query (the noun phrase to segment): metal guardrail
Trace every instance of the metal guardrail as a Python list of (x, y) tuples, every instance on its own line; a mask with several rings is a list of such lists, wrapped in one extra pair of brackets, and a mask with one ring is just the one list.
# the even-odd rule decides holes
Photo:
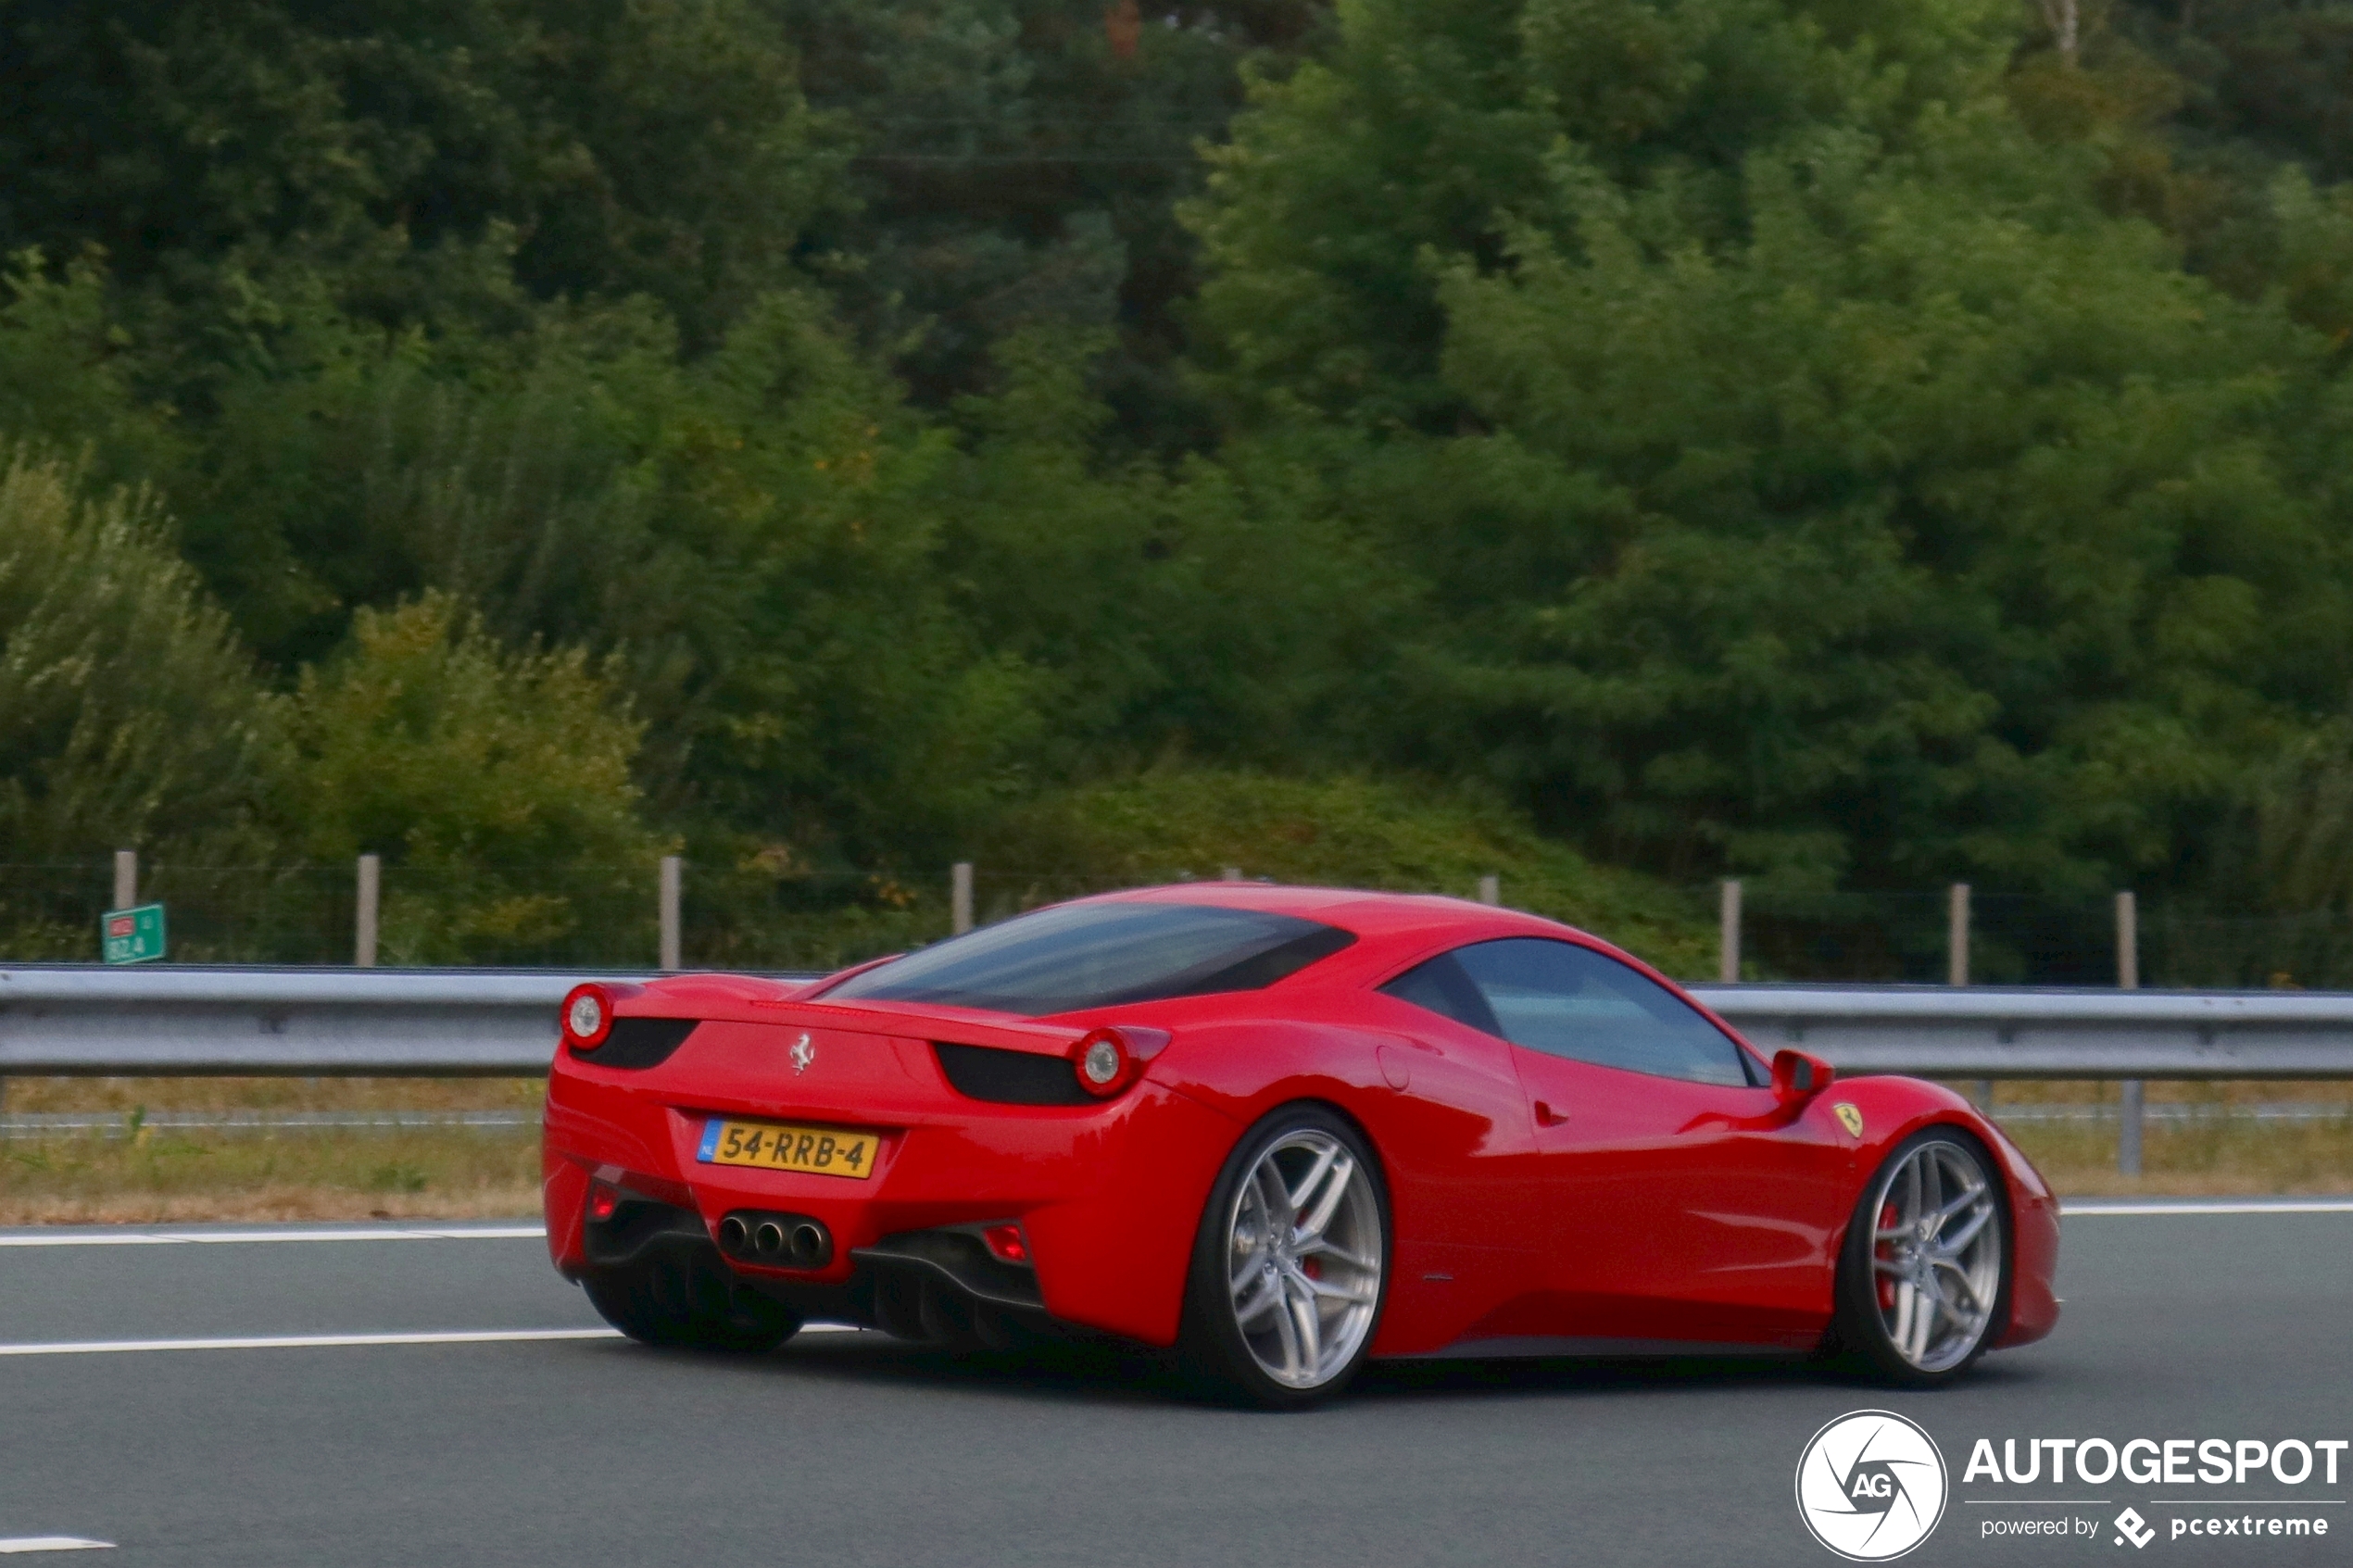
[(59, 966), (0, 969), (0, 1074), (535, 1075), (546, 1072), (557, 1043), (557, 1007), (581, 975), (550, 972), (163, 967), (138, 969)]
[(1912, 985), (1705, 985), (1690, 988), (1766, 1052), (1792, 1045), (1823, 1057), (1844, 1073), (1895, 1073), (1956, 1078), (2134, 1079), (2353, 1078), (2353, 994), (2287, 991), (2208, 992)]
[[(555, 1008), (582, 973), (535, 971), (31, 967), (0, 969), (0, 1074), (535, 1075), (545, 1071), (556, 1045)], [(1895, 1072), (1957, 1078), (2189, 1079), (2353, 1078), (2353, 994), (2287, 992), (2205, 993), (1809, 985), (1693, 986), (1693, 990), (1768, 1052), (1791, 1044), (1822, 1056), (1843, 1073)]]

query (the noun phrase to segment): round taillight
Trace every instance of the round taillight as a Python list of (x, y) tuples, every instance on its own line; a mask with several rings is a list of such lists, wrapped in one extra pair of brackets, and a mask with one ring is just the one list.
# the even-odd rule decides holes
[(566, 1042), (576, 1051), (593, 1050), (604, 1041), (610, 1030), (613, 1015), (611, 998), (603, 986), (591, 983), (576, 986), (568, 995), (561, 1009), (561, 1028)]
[(1076, 1074), (1083, 1090), (1095, 1097), (1109, 1097), (1124, 1087), (1131, 1074), (1132, 1059), (1123, 1037), (1114, 1031), (1101, 1030), (1081, 1041), (1075, 1057)]

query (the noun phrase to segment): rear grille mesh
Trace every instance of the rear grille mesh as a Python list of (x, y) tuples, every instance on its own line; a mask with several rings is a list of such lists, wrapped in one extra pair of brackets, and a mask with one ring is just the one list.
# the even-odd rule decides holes
[(673, 1055), (698, 1025), (698, 1020), (632, 1016), (613, 1019), (607, 1038), (595, 1050), (583, 1054), (581, 1059), (599, 1066), (622, 1069), (643, 1069), (660, 1065)]
[(996, 1103), (1038, 1105), (1075, 1105), (1093, 1102), (1079, 1085), (1073, 1066), (1066, 1059), (1020, 1051), (935, 1041), (933, 1048), (951, 1086), (968, 1098)]

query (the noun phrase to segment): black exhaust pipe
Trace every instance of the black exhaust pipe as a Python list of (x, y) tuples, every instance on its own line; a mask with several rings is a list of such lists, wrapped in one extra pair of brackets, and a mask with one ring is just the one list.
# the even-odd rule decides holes
[(741, 1210), (724, 1215), (714, 1232), (722, 1251), (729, 1257), (767, 1266), (806, 1270), (821, 1269), (832, 1261), (834, 1246), (830, 1232), (822, 1222), (807, 1215)]

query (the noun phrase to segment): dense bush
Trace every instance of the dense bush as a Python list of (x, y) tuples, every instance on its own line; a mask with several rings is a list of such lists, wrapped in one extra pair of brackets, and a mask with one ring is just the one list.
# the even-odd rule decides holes
[[(0, 436), (51, 455), (7, 480), (5, 853), (396, 859), (413, 955), (514, 956), (588, 907), (499, 880), (499, 864), (642, 862), (673, 845), (747, 909), (835, 886), (853, 947), (930, 930), (939, 867), (959, 857), (1076, 882), (1212, 868), (1462, 889), (1491, 870), (1537, 902), (1682, 952), (1682, 905), (1642, 889), (1733, 873), (1795, 896), (1942, 882), (2081, 898), (2125, 883), (2226, 907), (2337, 908), (2353, 471), (2353, 225), (2343, 83), (2290, 57), (2336, 46), (2336, 13), (2259, 0), (2221, 12), (1966, 0), (1244, 0), (1172, 9), (1064, 0), (697, 0), (696, 5), (102, 3), (0, 13), (12, 106), (0, 129)], [(705, 930), (713, 952), (786, 960), (743, 922)]]

